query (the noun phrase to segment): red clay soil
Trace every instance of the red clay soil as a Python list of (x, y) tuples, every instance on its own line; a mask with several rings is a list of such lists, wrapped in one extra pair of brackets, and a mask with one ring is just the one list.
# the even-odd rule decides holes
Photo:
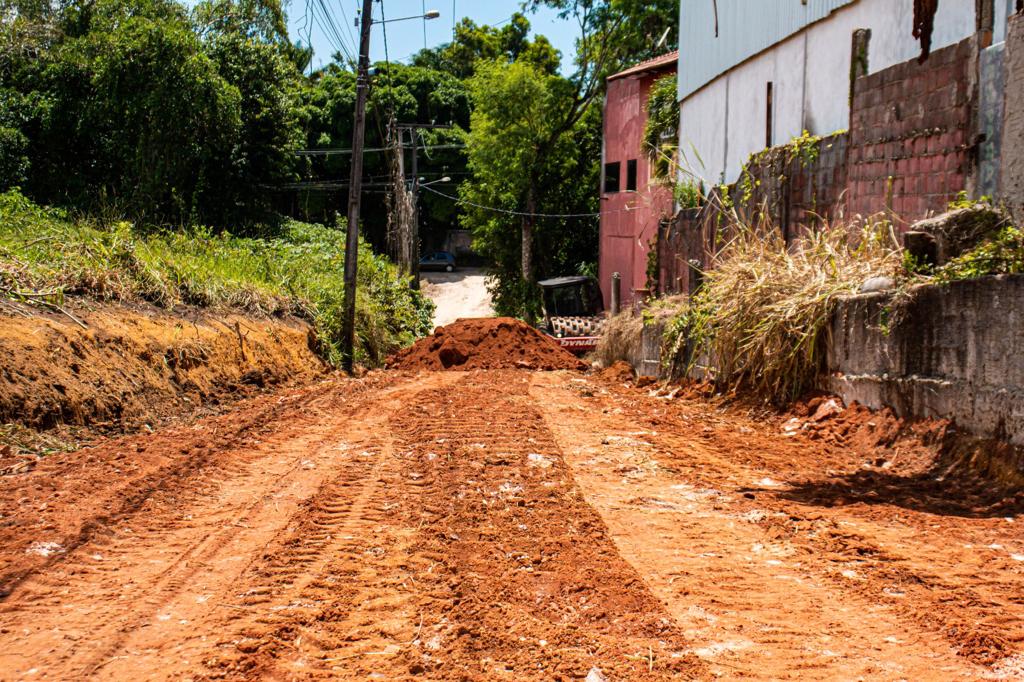
[[(986, 478), (948, 467), (936, 452), (902, 428), (893, 440), (886, 416), (832, 414), (827, 400), (784, 415), (638, 389), (579, 372), (477, 371), (473, 372), (375, 372), (243, 401), (233, 412), (193, 424), (99, 442), (90, 449), (44, 457), (34, 469), (0, 476), (0, 679), (374, 680), (564, 682), (686, 680), (942, 680), (1022, 679), (1024, 672), (1024, 500), (999, 493)], [(869, 448), (872, 436), (890, 444)]]
[(466, 370), (519, 368), (540, 370), (587, 369), (586, 364), (559, 346), (553, 339), (521, 321), (511, 318), (475, 318), (461, 319), (450, 325), (438, 328), (434, 334), (399, 352), (388, 361), (388, 368), (412, 370)]

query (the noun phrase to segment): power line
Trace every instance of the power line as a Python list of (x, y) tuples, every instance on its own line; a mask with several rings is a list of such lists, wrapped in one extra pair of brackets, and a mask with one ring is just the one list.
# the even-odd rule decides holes
[[(353, 48), (358, 44), (352, 32), (353, 22), (350, 22), (346, 12), (345, 13), (344, 4), (345, 0), (338, 0), (339, 5), (348, 35), (352, 42)], [(354, 48), (352, 52), (356, 52)]]
[[(341, 36), (334, 21), (323, 0), (314, 0), (312, 7), (312, 15), (315, 22), (320, 28), (331, 45), (340, 54), (342, 54), (351, 60), (352, 58), (351, 53)], [(318, 6), (323, 14), (323, 23), (317, 15), (316, 9)]]
[(383, 40), (385, 56), (385, 62), (387, 70), (388, 82), (389, 118), (389, 123), (395, 120), (395, 109), (394, 90), (391, 65), (389, 55), (387, 33), (387, 22), (384, 13), (384, 0), (379, 0), (381, 8), (381, 23), (383, 30)]
[[(555, 219), (568, 218), (589, 218), (600, 217), (602, 213), (557, 214), (535, 213), (531, 213), (515, 211), (494, 207), (479, 204), (462, 199), (458, 197), (446, 194), (425, 185), (420, 188), (449, 199), (458, 203), (489, 211), (511, 215), (526, 217), (549, 218)], [(626, 208), (615, 211), (606, 211), (605, 214), (635, 210), (635, 209)]]
[[(299, 156), (321, 156), (344, 155), (353, 153), (351, 149), (335, 148), (327, 148), (323, 149), (310, 149), (298, 150), (293, 153)], [(467, 146), (463, 144), (449, 144), (445, 145), (426, 145), (418, 147), (421, 150), (428, 152), (438, 150), (452, 150), (463, 149)], [(390, 151), (389, 147), (383, 147), (379, 148), (367, 148), (362, 151), (365, 153)]]

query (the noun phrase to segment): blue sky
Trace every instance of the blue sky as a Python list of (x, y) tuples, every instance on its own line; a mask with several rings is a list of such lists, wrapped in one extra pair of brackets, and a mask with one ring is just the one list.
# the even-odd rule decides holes
[[(503, 24), (520, 8), (521, 0), (386, 0), (374, 3), (375, 19), (380, 19), (382, 6), (385, 19), (423, 15), (423, 9), (441, 11), (440, 19), (425, 22), (418, 19), (386, 24), (388, 55), (391, 60), (407, 62), (415, 52), (427, 45), (431, 47), (451, 40), (453, 23), (467, 16), (479, 24), (496, 25)], [(317, 67), (330, 61), (331, 54), (338, 50), (339, 37), (351, 54), (355, 54), (359, 35), (354, 23), (357, 9), (362, 5), (360, 0), (303, 0), (291, 0), (287, 7), (291, 37), (295, 41), (300, 40), (305, 44), (311, 43), (315, 52), (312, 64)], [(571, 71), (574, 40), (579, 29), (572, 20), (562, 21), (552, 11), (545, 9), (533, 14), (527, 14), (534, 32), (545, 35), (563, 55), (563, 71)], [(373, 26), (371, 42), (371, 61), (385, 59), (383, 26)], [(324, 18), (325, 9), (330, 14), (340, 36), (335, 36)]]

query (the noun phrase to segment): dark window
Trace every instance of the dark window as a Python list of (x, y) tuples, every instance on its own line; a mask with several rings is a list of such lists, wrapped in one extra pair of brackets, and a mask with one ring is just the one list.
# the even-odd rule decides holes
[(637, 191), (637, 159), (627, 160), (627, 178), (626, 191)]
[(767, 95), (766, 99), (767, 103), (766, 116), (766, 147), (773, 147), (773, 82), (767, 82)]
[(620, 186), (621, 162), (605, 163), (604, 175), (605, 173), (604, 188), (604, 193), (615, 193), (620, 191)]

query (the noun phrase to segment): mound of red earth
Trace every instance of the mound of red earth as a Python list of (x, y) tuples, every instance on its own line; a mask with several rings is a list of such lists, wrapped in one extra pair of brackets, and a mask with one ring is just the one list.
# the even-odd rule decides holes
[(450, 325), (438, 328), (432, 335), (390, 357), (387, 366), (394, 369), (457, 370), (522, 368), (535, 370), (586, 369), (587, 364), (559, 346), (555, 340), (521, 321), (511, 318), (477, 318), (458, 320)]

